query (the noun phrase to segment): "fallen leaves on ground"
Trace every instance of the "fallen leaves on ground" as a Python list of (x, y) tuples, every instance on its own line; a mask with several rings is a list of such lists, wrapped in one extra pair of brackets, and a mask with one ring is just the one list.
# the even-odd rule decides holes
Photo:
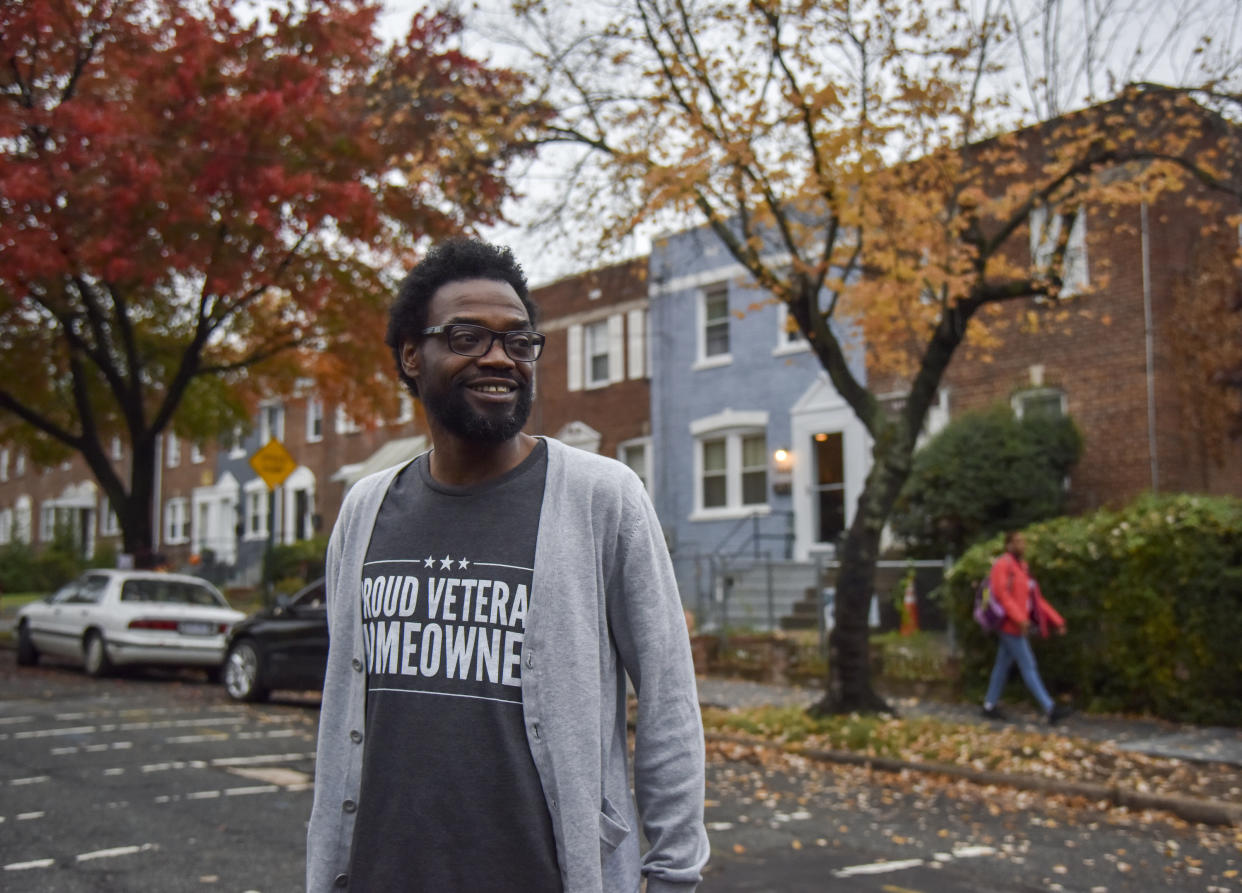
[[(1113, 742), (1090, 741), (1061, 734), (1043, 734), (1018, 728), (953, 723), (929, 718), (905, 718), (856, 715), (816, 718), (797, 708), (762, 708), (725, 710), (705, 707), (703, 714), (706, 730), (779, 745), (787, 751), (830, 750), (896, 758), (919, 763), (949, 764), (1000, 773), (1113, 786), (1148, 793), (1203, 797), (1232, 802), (1242, 802), (1242, 771), (1228, 764), (1193, 762), (1124, 751)], [(724, 757), (762, 763), (776, 759), (772, 751), (732, 742), (718, 744)]]

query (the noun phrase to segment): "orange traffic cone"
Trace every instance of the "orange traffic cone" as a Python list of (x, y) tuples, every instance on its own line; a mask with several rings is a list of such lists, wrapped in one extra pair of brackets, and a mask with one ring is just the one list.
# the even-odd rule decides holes
[(912, 578), (907, 584), (904, 594), (902, 609), (902, 618), (900, 634), (904, 636), (913, 635), (919, 631), (918, 610), (914, 583)]

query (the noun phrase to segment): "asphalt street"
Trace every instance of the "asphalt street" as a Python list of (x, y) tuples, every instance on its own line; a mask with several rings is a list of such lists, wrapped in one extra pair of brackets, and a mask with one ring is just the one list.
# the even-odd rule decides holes
[[(11, 652), (0, 652), (0, 889), (17, 893), (176, 893), (180, 891), (279, 893), (302, 888), (305, 824), (310, 808), (317, 697), (296, 694), (262, 706), (236, 706), (198, 673), (148, 673), (94, 681), (70, 666), (17, 670)], [(891, 774), (811, 762), (795, 756), (724, 742), (709, 745), (708, 823), (713, 852), (703, 891), (876, 891), (880, 893), (955, 893), (1014, 890), (1121, 891), (1241, 891), (1238, 830), (1191, 825), (1158, 813), (1147, 814), (918, 774)]]

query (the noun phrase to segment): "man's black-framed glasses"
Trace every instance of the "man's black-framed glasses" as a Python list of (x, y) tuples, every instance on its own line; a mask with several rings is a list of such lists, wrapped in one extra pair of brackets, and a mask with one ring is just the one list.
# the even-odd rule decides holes
[(460, 355), (475, 358), (485, 356), (491, 349), (496, 339), (500, 339), (504, 350), (508, 357), (514, 361), (530, 363), (538, 359), (546, 339), (542, 333), (522, 330), (499, 332), (478, 325), (457, 323), (430, 327), (423, 330), (422, 335), (444, 334), (449, 350)]

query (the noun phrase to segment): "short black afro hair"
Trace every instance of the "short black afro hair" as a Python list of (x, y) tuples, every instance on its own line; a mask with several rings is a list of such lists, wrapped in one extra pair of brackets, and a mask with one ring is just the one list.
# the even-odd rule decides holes
[(436, 244), (418, 264), (413, 267), (400, 285), (396, 299), (390, 310), (387, 332), (385, 341), (392, 351), (399, 376), (412, 395), (418, 396), (416, 383), (405, 373), (401, 360), (401, 349), (404, 341), (421, 341), (431, 298), (446, 283), (470, 279), (483, 279), (506, 282), (513, 288), (526, 310), (532, 326), (536, 324), (537, 308), (531, 300), (525, 275), (509, 248), (467, 238), (456, 238)]

